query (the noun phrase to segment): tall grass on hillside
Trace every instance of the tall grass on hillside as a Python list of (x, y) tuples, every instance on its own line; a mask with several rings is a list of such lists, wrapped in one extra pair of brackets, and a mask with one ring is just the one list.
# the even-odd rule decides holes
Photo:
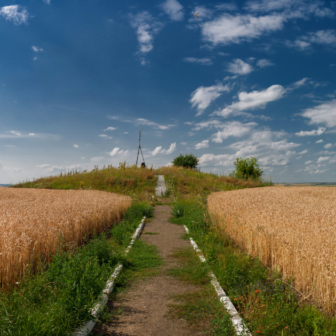
[(260, 187), (266, 185), (273, 185), (272, 181), (265, 181), (265, 182), (249, 180), (239, 179), (232, 177), (209, 173), (205, 173), (190, 169), (171, 166), (173, 167), (163, 167), (157, 170), (157, 173), (164, 175), (168, 183), (168, 188), (172, 188), (180, 194), (192, 194), (207, 195), (212, 192), (227, 190), (232, 190), (246, 188), (251, 188)]
[(25, 272), (36, 272), (39, 263), (50, 261), (52, 256), (56, 252), (60, 240), (70, 249), (82, 244), (85, 236), (91, 237), (104, 231), (114, 223), (120, 220), (124, 213), (131, 204), (131, 197), (97, 191), (47, 190), (0, 188), (0, 285), (5, 288), (12, 287), (20, 280)]
[(13, 187), (20, 188), (56, 189), (97, 190), (106, 191), (133, 196), (134, 193), (141, 199), (147, 199), (155, 193), (156, 179), (156, 173), (154, 170), (145, 168), (138, 168), (134, 166), (126, 166), (126, 162), (125, 162), (117, 167), (110, 165), (101, 169), (99, 169), (97, 165), (91, 172), (85, 171), (81, 172), (73, 171), (54, 176), (44, 177), (31, 181), (19, 183)]
[(325, 310), (332, 313), (336, 313), (336, 286), (335, 282), (336, 270), (336, 188), (310, 187), (279, 187), (275, 188), (262, 188), (241, 190), (228, 193), (214, 193), (208, 197), (208, 209), (213, 221), (238, 245), (251, 255), (258, 258), (270, 268), (282, 273), (285, 279), (293, 279), (294, 286), (303, 299), (308, 299)]

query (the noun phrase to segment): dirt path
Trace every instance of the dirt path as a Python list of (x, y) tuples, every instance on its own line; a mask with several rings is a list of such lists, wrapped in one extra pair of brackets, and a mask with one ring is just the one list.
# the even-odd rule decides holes
[(148, 279), (142, 280), (134, 284), (128, 291), (124, 293), (114, 302), (110, 300), (108, 303), (108, 308), (116, 310), (123, 308), (123, 313), (116, 322), (95, 327), (92, 335), (136, 336), (155, 336), (166, 336), (179, 335), (183, 336), (192, 335), (205, 335), (202, 333), (198, 333), (188, 327), (185, 321), (181, 320), (172, 320), (165, 317), (167, 310), (167, 305), (172, 302), (169, 295), (176, 294), (180, 294), (193, 291), (198, 288), (183, 283), (170, 276), (166, 275), (166, 270), (171, 267), (176, 267), (176, 261), (169, 256), (177, 249), (180, 248), (190, 247), (190, 242), (180, 238), (184, 233), (184, 227), (167, 222), (170, 216), (171, 207), (166, 205), (157, 205), (154, 211), (154, 216), (153, 220), (145, 225), (144, 232), (159, 233), (154, 235), (142, 234), (140, 239), (150, 244), (156, 245), (162, 258), (165, 262), (163, 267), (161, 267), (159, 275)]

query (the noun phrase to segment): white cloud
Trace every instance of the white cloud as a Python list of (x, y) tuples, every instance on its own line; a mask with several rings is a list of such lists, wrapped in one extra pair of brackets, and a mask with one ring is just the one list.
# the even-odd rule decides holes
[(308, 152), (307, 148), (306, 150), (304, 150), (298, 153), (300, 155), (302, 155), (308, 153)]
[(43, 0), (43, 2), (47, 3), (45, 4), (50, 4), (51, 2), (51, 0)]
[(106, 139), (112, 139), (114, 138), (105, 134), (100, 134), (99, 137)]
[(83, 157), (80, 159), (85, 159), (85, 157)]
[(80, 147), (76, 144), (74, 144), (73, 147), (78, 148)]
[(188, 57), (184, 58), (184, 61), (192, 63), (198, 63), (202, 65), (206, 65), (209, 66), (213, 64), (212, 60), (209, 58), (201, 58), (199, 59), (191, 57)]
[(37, 134), (33, 133), (29, 133), (28, 136), (35, 136)]
[(286, 41), (285, 43), (288, 47), (292, 47), (298, 49), (302, 51), (306, 50), (310, 48), (312, 44), (329, 45), (336, 45), (336, 31), (334, 30), (328, 29), (330, 30), (321, 30), (316, 32), (312, 32), (304, 36), (299, 37), (299, 38), (292, 42), (293, 41)]
[(328, 127), (332, 127), (336, 126), (336, 99), (323, 103), (312, 108), (309, 108), (305, 110), (304, 111), (301, 115), (302, 116), (310, 119), (309, 125), (310, 124), (324, 124)]
[(207, 22), (202, 25), (202, 36), (204, 40), (211, 43), (215, 46), (221, 44), (239, 43), (245, 41), (249, 41), (260, 36), (277, 30), (282, 29), (285, 18), (280, 15), (269, 15), (257, 17), (250, 15), (239, 15), (233, 16), (228, 14), (224, 14), (218, 18)]
[(20, 168), (12, 167), (4, 166), (4, 169), (9, 171), (12, 172), (20, 172)]
[(306, 166), (307, 165), (313, 162), (314, 161), (308, 160), (310, 161), (305, 161)]
[(128, 150), (120, 150), (120, 148), (118, 147), (115, 148), (108, 154), (113, 157), (113, 156), (120, 155), (126, 155), (128, 154)]
[(169, 149), (162, 149), (162, 146), (156, 147), (154, 151), (152, 153), (153, 157), (154, 156), (158, 154), (164, 154), (166, 155), (171, 154), (175, 151), (176, 147), (176, 142), (170, 145)]
[(50, 166), (51, 165), (45, 164), (41, 164), (43, 165), (37, 165), (36, 168), (46, 168)]
[(217, 5), (215, 6), (217, 10), (222, 10), (227, 11), (231, 10), (232, 11), (238, 10), (238, 8), (235, 4), (231, 3), (222, 3), (224, 4)]
[(249, 93), (245, 92), (239, 92), (238, 97), (239, 101), (230, 105), (226, 107), (222, 110), (213, 113), (213, 115), (219, 115), (225, 117), (231, 114), (237, 114), (235, 115), (243, 114), (238, 111), (242, 111), (252, 109), (257, 109), (257, 108), (261, 109), (265, 107), (267, 103), (277, 100), (283, 97), (283, 96), (286, 91), (281, 85), (273, 85), (265, 90), (261, 91), (253, 91)]
[(322, 127), (320, 127), (316, 130), (308, 131), (301, 131), (294, 134), (297, 136), (315, 136), (323, 134), (325, 132), (326, 128)]
[(114, 127), (107, 127), (109, 128), (102, 130), (105, 131), (112, 131), (118, 129)]
[(203, 140), (203, 141), (195, 145), (195, 149), (199, 149), (208, 148), (209, 146), (209, 140)]
[[(145, 11), (134, 15), (130, 14), (131, 25), (136, 31), (137, 36), (140, 47), (140, 53), (143, 55), (147, 53), (153, 49), (153, 38), (156, 33), (162, 28), (162, 24), (154, 19), (150, 13)], [(140, 59), (142, 65), (146, 65), (147, 61), (142, 57)]]
[(331, 145), (333, 144), (329, 143), (323, 146), (323, 147), (327, 149), (331, 148), (333, 146)]
[(295, 158), (298, 160), (302, 158), (302, 157), (303, 156), (299, 156)]
[(160, 152), (162, 148), (162, 146), (157, 146), (159, 147), (156, 147), (152, 153), (153, 156), (157, 155), (159, 152), (160, 154)]
[(266, 59), (262, 59), (257, 62), (257, 66), (259, 66), (261, 68), (270, 67), (268, 66), (273, 66), (274, 64), (270, 61)]
[(321, 163), (322, 162), (327, 161), (331, 158), (329, 157), (319, 157), (317, 161), (317, 163)]
[[(154, 128), (154, 129), (167, 130), (177, 125), (172, 124), (164, 125), (163, 125), (153, 122), (143, 118), (131, 119), (125, 119), (119, 116), (108, 116), (109, 119), (113, 120), (117, 120), (121, 122), (129, 123), (133, 123), (138, 126), (140, 125), (143, 126), (150, 126)], [(129, 132), (124, 133), (125, 134)]]
[(229, 63), (227, 70), (229, 72), (239, 75), (244, 75), (249, 73), (253, 71), (253, 67), (250, 64), (246, 63), (240, 59), (236, 59), (231, 63)]
[(39, 48), (35, 46), (32, 46), (33, 51), (36, 52), (42, 52), (43, 50), (43, 48)]
[(248, 139), (234, 143), (228, 146), (229, 149), (236, 150), (235, 154), (220, 154), (222, 155), (206, 154), (200, 158), (200, 165), (203, 166), (232, 166), (236, 158), (243, 157), (248, 157), (252, 156), (257, 158), (259, 162), (262, 166), (282, 166), (287, 165), (292, 157), (296, 157), (296, 153), (293, 149), (301, 145), (292, 142), (288, 143), (286, 139), (279, 140), (277, 139), (282, 138), (287, 134), (284, 132), (273, 132), (267, 130), (263, 131), (257, 131), (252, 133)]
[(190, 102), (192, 105), (192, 107), (197, 106), (198, 111), (197, 116), (203, 113), (204, 110), (216, 99), (220, 96), (221, 96), (222, 92), (229, 92), (231, 88), (227, 85), (223, 86), (221, 83), (219, 84), (208, 87), (201, 86), (194, 91), (191, 96)]
[(321, 139), (317, 141), (316, 142), (316, 143), (320, 143), (325, 142)]
[(182, 12), (183, 7), (178, 1), (174, 0), (167, 0), (166, 2), (162, 4), (162, 7), (164, 11), (168, 16), (169, 14), (170, 19), (176, 21), (182, 21), (183, 19), (183, 14), (184, 16), (183, 10)]
[(269, 12), (280, 11), (285, 16), (289, 18), (308, 18), (308, 15), (314, 15), (318, 17), (330, 17), (334, 16), (333, 11), (328, 8), (323, 7), (324, 2), (319, 1), (293, 0), (254, 0), (246, 2), (245, 9), (252, 12)]
[(186, 145), (187, 145), (187, 142), (182, 142), (179, 144)]
[(21, 136), (21, 133), (14, 131), (12, 131), (8, 132), (17, 136)]
[(123, 134), (129, 134), (129, 132), (123, 132)]
[(231, 136), (236, 137), (240, 137), (250, 133), (253, 127), (257, 126), (257, 123), (253, 122), (248, 123), (244, 124), (239, 122), (240, 121), (232, 121), (221, 125), (222, 130), (217, 132), (218, 133), (213, 134), (213, 140), (211, 141), (218, 143), (222, 143), (224, 139), (226, 139)]
[(4, 17), (7, 20), (12, 21), (17, 25), (24, 23), (27, 23), (29, 16), (29, 14), (25, 8), (19, 5), (12, 5), (8, 6), (5, 6), (0, 9), (0, 15)]

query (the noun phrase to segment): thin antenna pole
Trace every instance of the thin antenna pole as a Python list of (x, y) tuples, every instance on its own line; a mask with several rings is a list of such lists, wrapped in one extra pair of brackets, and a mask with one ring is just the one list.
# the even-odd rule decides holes
[(145, 120), (142, 128), (140, 132), (139, 130), (139, 144), (137, 156), (136, 163), (136, 168), (138, 164), (139, 153), (141, 152), (142, 157), (143, 161), (144, 164), (145, 162), (143, 154), (141, 147), (141, 134), (144, 127), (145, 122)]

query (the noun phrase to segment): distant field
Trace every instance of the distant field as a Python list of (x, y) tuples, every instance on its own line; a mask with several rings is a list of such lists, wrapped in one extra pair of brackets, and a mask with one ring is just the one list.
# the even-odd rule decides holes
[(56, 250), (61, 237), (67, 248), (72, 248), (82, 244), (85, 236), (92, 237), (94, 233), (99, 234), (118, 221), (126, 210), (131, 204), (131, 197), (105, 192), (81, 190), (51, 190), (0, 188), (0, 287), (6, 287), (12, 285), (21, 278), (24, 270), (31, 266), (34, 270), (43, 256), (47, 262)]
[(329, 183), (318, 182), (314, 183), (278, 183), (274, 185), (277, 186), (287, 186), (291, 187), (295, 186), (300, 187), (315, 186), (332, 187), (336, 187), (336, 182), (334, 183)]
[(336, 288), (336, 188), (330, 188), (306, 186), (298, 187), (293, 186), (292, 188), (278, 187), (271, 187), (220, 192), (212, 194), (208, 197), (208, 210), (213, 219), (232, 240), (251, 255), (258, 258), (269, 267), (281, 271), (285, 278), (295, 278), (295, 288), (329, 312), (335, 312)]

